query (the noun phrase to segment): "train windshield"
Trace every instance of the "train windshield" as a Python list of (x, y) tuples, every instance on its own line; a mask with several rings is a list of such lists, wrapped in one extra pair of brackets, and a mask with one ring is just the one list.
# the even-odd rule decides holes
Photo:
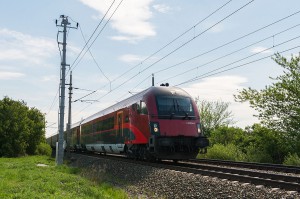
[(185, 118), (189, 119), (195, 117), (195, 115), (191, 101), (192, 100), (188, 97), (168, 96), (157, 96), (156, 98), (159, 118), (169, 119), (176, 118), (181, 118), (185, 119)]

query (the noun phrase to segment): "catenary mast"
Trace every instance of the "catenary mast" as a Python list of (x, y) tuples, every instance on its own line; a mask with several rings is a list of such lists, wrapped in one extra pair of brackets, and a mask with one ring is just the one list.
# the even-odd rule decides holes
[(59, 130), (58, 147), (57, 151), (58, 149), (56, 160), (57, 165), (59, 165), (63, 164), (64, 150), (63, 146), (64, 144), (64, 119), (65, 99), (65, 87), (66, 83), (65, 82), (66, 70), (66, 66), (70, 66), (66, 64), (66, 47), (67, 43), (66, 42), (67, 32), (67, 28), (74, 28), (76, 27), (71, 27), (69, 22), (68, 20), (68, 16), (62, 15), (60, 16), (61, 22), (62, 23), (58, 24), (56, 19), (56, 26), (58, 27), (62, 27), (64, 31), (59, 31), (59, 33), (63, 32), (63, 42), (58, 42), (58, 44), (63, 46), (62, 52), (61, 65), (61, 69), (60, 90), (60, 94), (59, 115), (59, 124), (58, 128)]

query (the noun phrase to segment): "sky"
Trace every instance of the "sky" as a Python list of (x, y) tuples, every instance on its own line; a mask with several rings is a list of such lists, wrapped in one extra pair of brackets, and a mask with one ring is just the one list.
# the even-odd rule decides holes
[[(300, 50), (300, 6), (297, 0), (220, 0), (216, 1), (206, 0), (163, 0), (50, 0), (28, 0), (24, 1), (10, 0), (3, 0), (0, 10), (0, 100), (6, 96), (16, 100), (24, 100), (28, 106), (37, 108), (46, 115), (47, 126), (46, 136), (56, 133), (58, 128), (58, 112), (59, 106), (58, 91), (60, 79), (60, 67), (62, 46), (57, 43), (63, 40), (62, 28), (56, 26), (55, 19), (61, 24), (61, 15), (67, 16), (71, 26), (75, 27), (79, 23), (78, 29), (69, 28), (67, 34), (67, 50), (66, 61), (68, 65), (66, 81), (69, 82), (69, 71), (72, 70), (74, 88), (72, 98), (72, 123), (77, 122), (99, 111), (151, 86), (151, 77), (153, 73), (156, 86), (167, 82), (172, 86), (177, 86), (184, 89), (194, 98), (211, 101), (222, 101), (230, 103), (229, 110), (234, 114), (235, 126), (243, 128), (259, 121), (252, 115), (257, 114), (247, 103), (234, 102), (234, 95), (244, 88), (262, 89), (274, 82), (270, 77), (276, 77), (284, 72), (271, 58), (277, 51), (288, 58), (294, 55), (298, 55)], [(65, 111), (67, 117), (67, 107)]]

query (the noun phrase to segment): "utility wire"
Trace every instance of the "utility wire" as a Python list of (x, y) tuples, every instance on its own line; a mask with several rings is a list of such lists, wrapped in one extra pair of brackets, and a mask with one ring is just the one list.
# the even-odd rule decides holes
[[(149, 79), (152, 75), (153, 74), (149, 75), (145, 78), (139, 83), (134, 87), (128, 91), (129, 93), (134, 89), (136, 88), (147, 80), (149, 80)], [(125, 94), (118, 98), (117, 101), (118, 101), (125, 97), (128, 93), (125, 93)]]
[[(74, 71), (75, 68), (80, 62), (87, 52), (91, 47), (94, 43), (98, 37), (104, 29), (110, 20), (118, 9), (121, 4), (123, 1), (123, 0), (121, 1), (120, 2), (114, 11), (105, 24), (101, 30), (95, 38), (92, 43), (88, 48), (88, 50), (86, 50), (84, 54), (81, 58), (73, 68)], [(96, 92), (102, 88), (106, 87), (104, 86), (100, 88), (95, 90), (88, 94), (74, 101), (74, 102), (79, 101), (84, 98), (90, 95), (91, 95)], [(111, 87), (111, 82), (113, 81), (110, 81), (110, 91), (112, 90)]]
[(89, 38), (87, 42), (86, 41), (84, 46), (76, 58), (71, 65), (72, 66), (73, 66), (80, 56), (90, 41), (96, 32), (103, 21), (108, 13), (115, 2), (115, 0), (113, 0), (113, 1), (108, 9), (100, 21), (90, 37)]
[(169, 67), (165, 69), (160, 70), (154, 73), (165, 71), (163, 70), (165, 70), (169, 69), (187, 62), (199, 57), (200, 57), (204, 55), (219, 49), (233, 43), (251, 35), (262, 30), (271, 26), (282, 21), (295, 15), (300, 13), (300, 11), (298, 11), (294, 13), (278, 20), (274, 22), (260, 28), (256, 30), (246, 34), (238, 38), (226, 43), (212, 49), (200, 54), (188, 59), (176, 64)]
[(220, 20), (216, 23), (203, 31), (197, 35), (195, 36), (191, 39), (187, 41), (172, 51), (160, 59), (150, 65), (138, 73), (134, 75), (130, 78), (126, 80), (121, 84), (113, 89), (114, 90), (118, 89), (119, 88), (125, 84), (151, 67), (167, 57), (175, 52), (189, 43), (198, 37), (202, 35), (206, 32), (214, 27), (223, 21), (239, 11), (254, 1), (255, 0), (252, 0), (242, 6), (222, 19)]
[(78, 62), (74, 65), (75, 62), (73, 62), (72, 66), (72, 70), (74, 70), (78, 65), (81, 61), (85, 55), (93, 45), (94, 43), (105, 28), (108, 23), (109, 23), (110, 19), (114, 16), (115, 12), (116, 12), (123, 1), (124, 0), (121, 0), (119, 4), (118, 4), (116, 8), (111, 15), (104, 25), (100, 31), (94, 39), (88, 48), (85, 52), (81, 57)]
[(255, 0), (252, 0), (250, 1), (239, 8), (222, 19), (220, 20), (216, 23), (211, 26), (195, 36), (191, 39), (181, 45), (172, 51), (155, 62), (144, 69), (140, 72), (138, 74), (143, 72), (145, 71), (162, 60), (169, 56), (186, 45), (198, 37), (202, 35), (208, 31), (222, 22), (228, 18), (235, 14), (242, 9), (247, 6)]
[(58, 89), (54, 98), (51, 105), (47, 114), (48, 115), (52, 109), (54, 105), (59, 92), (59, 89)]
[[(201, 79), (211, 76), (222, 73), (228, 71), (241, 67), (245, 66), (249, 64), (257, 62), (265, 59), (268, 58), (272, 57), (274, 55), (269, 55), (271, 56), (266, 56), (262, 58), (256, 60), (243, 64), (227, 69), (211, 74), (205, 75), (207, 76), (201, 75), (203, 76), (199, 76), (196, 78), (190, 79), (189, 81), (183, 82), (179, 84), (175, 85), (176, 86), (177, 86), (191, 82)], [(293, 47), (280, 52), (277, 53), (284, 53), (295, 49), (300, 47), (300, 45)]]
[[(284, 30), (274, 34), (270, 36), (255, 42), (248, 45), (232, 52), (217, 58), (203, 64), (180, 73), (158, 82), (158, 84), (162, 82), (166, 82), (166, 81), (177, 77), (185, 74), (189, 72), (205, 66), (219, 60), (224, 58), (241, 51), (249, 47), (259, 43), (266, 40), (274, 37), (290, 30), (299, 26), (300, 24), (297, 24), (293, 26)], [(180, 62), (179, 64), (176, 64), (166, 68), (167, 69), (163, 69), (156, 72), (153, 73), (156, 74), (160, 72), (164, 71), (179, 65), (180, 64), (184, 62)], [(273, 47), (275, 47), (274, 44), (273, 42)], [(280, 43), (279, 45), (281, 45)], [(277, 44), (276, 46), (278, 46)]]
[[(129, 78), (113, 89), (110, 91), (113, 91), (119, 88), (128, 82), (148, 69), (164, 59), (180, 49), (203, 34), (211, 29), (225, 20), (239, 11), (254, 1), (255, 0), (251, 0), (236, 10), (220, 20), (216, 23), (211, 26), (195, 36), (191, 39), (182, 44), (178, 47), (170, 52), (166, 55), (161, 58), (150, 65), (138, 73)], [(98, 89), (87, 95), (85, 96), (88, 96), (96, 92), (97, 92)], [(115, 81), (117, 79), (115, 79), (111, 81)], [(102, 98), (101, 96), (100, 100)]]
[[(154, 65), (160, 61), (164, 59), (170, 55), (186, 45), (209, 30), (217, 25), (228, 18), (242, 9), (254, 1), (255, 0), (252, 0), (247, 3), (222, 19), (213, 25), (203, 31), (178, 47), (174, 50), (169, 53), (162, 58), (150, 65), (146, 68), (133, 76), (125, 81), (123, 83), (111, 90), (107, 93), (96, 100), (98, 101), (109, 94), (113, 91), (117, 90), (119, 88), (137, 76)], [(76, 114), (78, 114), (90, 106), (91, 104), (81, 110)], [(96, 89), (95, 92), (97, 91)], [(90, 94), (92, 94), (91, 92)]]
[[(76, 59), (73, 63), (72, 66), (71, 70), (74, 70), (81, 61), (82, 59), (88, 51), (90, 51), (91, 46), (93, 45), (96, 40), (102, 32), (110, 20), (118, 9), (121, 4), (124, 1), (122, 0), (120, 2), (107, 21), (102, 28), (98, 34), (94, 39), (90, 46), (88, 46), (88, 48), (76, 64), (75, 66), (74, 64), (76, 60), (77, 60), (79, 56)], [(91, 95), (99, 90), (100, 90), (100, 88), (96, 90), (95, 90), (88, 94), (78, 99), (74, 100), (74, 102), (80, 101), (82, 99), (90, 95)], [(103, 18), (99, 24), (100, 26), (100, 24), (104, 18), (107, 14), (113, 4), (113, 2)], [(86, 43), (85, 48), (88, 44), (88, 43), (92, 37), (92, 35), (89, 40)], [(111, 89), (111, 81), (107, 78), (109, 80), (110, 84), (110, 91)], [(85, 49), (83, 47), (82, 51)], [(100, 68), (100, 67), (98, 68), (102, 71)], [(81, 51), (80, 55), (82, 53)], [(94, 30), (94, 32), (93, 35), (95, 32)], [(104, 76), (106, 77), (105, 74)], [(98, 26), (97, 27), (98, 29)], [(95, 59), (94, 60), (95, 62)], [(98, 64), (97, 65), (98, 67)]]
[[(95, 59), (92, 53), (88, 47), (88, 51), (90, 55), (93, 59), (96, 65), (100, 71), (103, 76), (111, 83), (110, 79), (106, 76)], [(85, 38), (82, 30), (80, 25), (79, 24), (79, 28), (84, 41), (86, 44), (87, 46), (87, 42)]]
[(171, 41), (166, 44), (162, 47), (147, 57), (138, 64), (126, 71), (111, 81), (113, 82), (123, 76), (137, 67), (141, 65), (146, 61), (155, 55), (160, 52), (167, 47), (186, 34), (190, 31), (192, 30), (201, 23), (216, 13), (223, 8), (233, 0), (230, 0), (218, 8), (210, 14), (201, 20), (199, 21), (194, 25), (179, 35)]
[(60, 32), (58, 28), (57, 37), (57, 42), (60, 56), (61, 60), (62, 60), (61, 50), (60, 47), (59, 43), (58, 38)]
[[(268, 58), (272, 57), (274, 55), (269, 55), (255, 60), (233, 67), (217, 72), (215, 72), (227, 66), (223, 66), (214, 70), (211, 71), (195, 77), (183, 82), (176, 85), (174, 86), (177, 86), (192, 82), (197, 80), (201, 79), (218, 74), (231, 70), (244, 66), (249, 65), (249, 64), (257, 62), (265, 59)], [(293, 47), (280, 52), (277, 53), (283, 53), (297, 48), (300, 47), (300, 45)], [(266, 49), (260, 52), (259, 53), (263, 52), (264, 51), (268, 49)], [(299, 38), (300, 36), (296, 37)], [(216, 73), (213, 73), (214, 72)]]
[[(164, 49), (168, 46), (173, 43), (180, 38), (186, 34), (197, 26), (204, 21), (210, 17), (223, 8), (233, 0), (230, 0), (218, 8), (210, 14), (201, 20), (199, 21), (194, 25), (181, 34), (165, 45), (147, 57), (142, 61), (138, 64), (126, 71), (111, 81), (112, 82), (113, 82), (120, 78), (132, 70), (141, 65), (146, 61)], [(104, 87), (101, 87), (87, 95), (82, 97), (79, 99), (77, 100), (80, 100), (94, 93), (103, 88)], [(110, 86), (111, 88), (111, 85)]]

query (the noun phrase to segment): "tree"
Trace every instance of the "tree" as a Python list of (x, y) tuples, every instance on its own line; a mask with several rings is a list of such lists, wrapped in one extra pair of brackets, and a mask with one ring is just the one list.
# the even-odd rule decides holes
[(237, 146), (242, 145), (244, 142), (245, 136), (245, 132), (240, 128), (236, 127), (220, 126), (212, 131), (210, 137), (210, 141), (211, 145), (218, 144), (226, 145), (231, 144), (233, 144)]
[(26, 154), (34, 154), (37, 145), (42, 141), (44, 141), (45, 135), (44, 115), (41, 112), (34, 108), (29, 108), (24, 101), (15, 101), (7, 97), (2, 100), (0, 100), (0, 156), (4, 156), (13, 157)]
[(212, 102), (204, 100), (200, 101), (198, 96), (196, 99), (201, 121), (203, 127), (204, 133), (208, 136), (210, 135), (211, 131), (221, 126), (228, 126), (229, 124), (233, 124), (234, 122), (232, 118), (233, 117), (232, 112), (228, 110), (229, 103), (220, 101), (216, 101)]
[(259, 113), (258, 117), (264, 125), (276, 131), (286, 132), (290, 138), (300, 138), (300, 69), (300, 63), (299, 65), (300, 58), (292, 56), (289, 62), (285, 57), (284, 57), (279, 54), (275, 54), (274, 61), (278, 64), (283, 67), (284, 71), (283, 74), (275, 78), (270, 78), (276, 81), (270, 85), (259, 91), (255, 89), (250, 88), (241, 90), (238, 95), (235, 96), (236, 101), (242, 102), (249, 101), (251, 107), (255, 108)]
[(28, 119), (29, 119), (28, 123), (30, 130), (30, 132), (27, 138), (27, 141), (28, 145), (26, 151), (29, 154), (33, 154), (36, 152), (37, 148), (38, 145), (45, 140), (45, 120), (44, 116), (39, 110), (35, 108), (31, 108), (28, 112)]
[(26, 124), (27, 113), (28, 109), (25, 105), (24, 102), (14, 101), (6, 97), (0, 102), (0, 156), (16, 156), (20, 154), (25, 154), (26, 150), (27, 144), (25, 140), (29, 132), (28, 126)]
[(260, 162), (279, 163), (281, 164), (284, 160), (285, 156), (287, 156), (289, 152), (293, 151), (293, 148), (289, 140), (285, 139), (285, 136), (280, 132), (272, 130), (268, 128), (264, 127), (259, 124), (255, 124), (252, 126), (246, 128), (246, 138), (244, 142), (244, 150), (246, 153), (249, 160), (250, 161)]

